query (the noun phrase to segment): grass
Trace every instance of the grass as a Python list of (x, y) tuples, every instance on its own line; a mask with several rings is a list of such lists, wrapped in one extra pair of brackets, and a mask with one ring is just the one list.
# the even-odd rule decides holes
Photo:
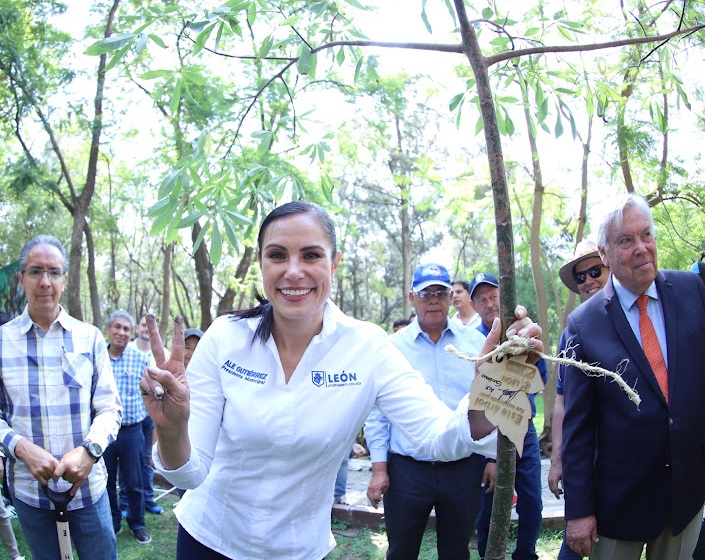
[[(152, 538), (151, 543), (144, 545), (137, 542), (123, 519), (123, 532), (117, 536), (118, 556), (120, 560), (173, 560), (176, 556), (176, 538), (178, 527), (178, 523), (173, 512), (173, 505), (180, 498), (170, 494), (161, 499), (158, 503), (165, 509), (162, 515), (145, 514), (146, 529)], [(18, 520), (13, 518), (12, 522), (20, 553), (30, 559), (31, 555)], [(9, 558), (4, 548), (0, 545), (0, 560)], [(74, 560), (79, 558), (74, 549)]]
[[(341, 523), (335, 521), (333, 528), (338, 546), (327, 556), (325, 560), (384, 560), (387, 548), (387, 541), (385, 532), (373, 532), (368, 529), (362, 529), (358, 531), (350, 531)], [(541, 532), (537, 545), (537, 553), (540, 560), (553, 560), (558, 556), (563, 536), (563, 531), (545, 529)], [(437, 559), (435, 531), (427, 531), (424, 536), (418, 560), (433, 560)], [(509, 538), (507, 558), (510, 558), (515, 544), (516, 532), (513, 523)], [(480, 560), (474, 540), (471, 544), (471, 560)]]
[(543, 429), (544, 423), (544, 403), (543, 394), (539, 394), (535, 396), (536, 415), (533, 419), (534, 425), (539, 435), (540, 435)]
[[(117, 538), (119, 560), (173, 560), (176, 555), (176, 538), (178, 523), (173, 512), (173, 506), (179, 497), (174, 495), (168, 495), (159, 501), (165, 512), (158, 516), (147, 513), (145, 517), (148, 532), (152, 537), (152, 542), (146, 545), (138, 544), (123, 520), (123, 531)], [(333, 528), (338, 546), (327, 556), (325, 560), (384, 560), (387, 548), (387, 539), (384, 530), (377, 532), (368, 529), (352, 530), (344, 523), (333, 519)], [(541, 560), (553, 559), (557, 557), (563, 535), (562, 531), (546, 529), (541, 532), (537, 546), (537, 553)], [(433, 560), (437, 559), (435, 530), (426, 532), (418, 560)], [(21, 554), (31, 558), (24, 536), (17, 520), (12, 521)], [(516, 533), (513, 525), (508, 546), (509, 551), (513, 550)], [(471, 560), (479, 560), (476, 548), (471, 545)], [(0, 547), (0, 560), (9, 558), (4, 548)], [(74, 559), (78, 558), (74, 551)]]

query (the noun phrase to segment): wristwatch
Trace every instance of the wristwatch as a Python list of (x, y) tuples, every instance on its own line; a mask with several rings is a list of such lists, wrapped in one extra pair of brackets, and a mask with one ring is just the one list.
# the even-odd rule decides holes
[(97, 443), (90, 440), (86, 439), (80, 445), (87, 449), (90, 455), (94, 458), (96, 462), (99, 460), (103, 453), (103, 448)]

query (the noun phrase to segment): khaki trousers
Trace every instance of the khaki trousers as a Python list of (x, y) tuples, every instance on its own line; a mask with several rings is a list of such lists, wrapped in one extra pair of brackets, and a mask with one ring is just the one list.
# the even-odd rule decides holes
[(640, 560), (645, 545), (646, 547), (646, 560), (692, 560), (692, 555), (698, 539), (702, 522), (702, 510), (693, 519), (681, 533), (675, 536), (671, 534), (670, 521), (666, 526), (663, 532), (656, 539), (647, 542), (623, 541), (612, 539), (599, 535), (599, 542), (592, 543), (590, 560)]

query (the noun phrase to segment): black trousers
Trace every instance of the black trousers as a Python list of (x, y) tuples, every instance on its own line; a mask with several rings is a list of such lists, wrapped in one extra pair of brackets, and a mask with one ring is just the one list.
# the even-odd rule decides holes
[(409, 457), (390, 453), (388, 459), (389, 488), (384, 495), (384, 513), (389, 546), (387, 554), (387, 560), (410, 560), (418, 557), (423, 535), (431, 510), (435, 507), (436, 517), (438, 560), (469, 560), (469, 544), (481, 503), (481, 484), (486, 462), (484, 456), (476, 455), (457, 461), (445, 463), (417, 461)]

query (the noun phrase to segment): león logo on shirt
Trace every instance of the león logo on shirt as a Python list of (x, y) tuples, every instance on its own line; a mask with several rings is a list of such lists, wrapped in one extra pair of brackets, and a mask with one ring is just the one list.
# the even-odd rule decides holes
[(311, 371), (311, 378), (314, 385), (318, 387), (326, 386), (327, 387), (339, 387), (361, 385), (361, 381), (358, 380), (358, 374), (356, 373), (347, 372), (343, 370), (342, 372), (338, 373), (329, 374), (324, 371)]

